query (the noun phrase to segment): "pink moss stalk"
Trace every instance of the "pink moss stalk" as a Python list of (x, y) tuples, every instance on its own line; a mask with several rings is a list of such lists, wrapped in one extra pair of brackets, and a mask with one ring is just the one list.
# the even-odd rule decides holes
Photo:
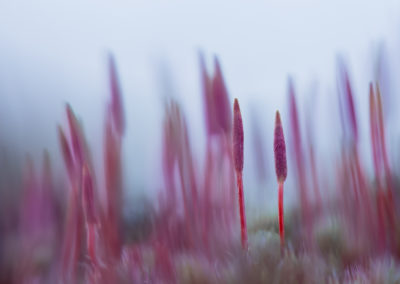
[(204, 108), (204, 114), (207, 133), (206, 150), (206, 160), (204, 166), (204, 190), (205, 192), (203, 208), (202, 209), (205, 213), (202, 221), (203, 225), (203, 243), (208, 249), (208, 237), (209, 225), (210, 213), (208, 209), (211, 203), (211, 196), (213, 189), (212, 177), (214, 172), (214, 162), (215, 154), (213, 150), (213, 142), (218, 134), (218, 130), (216, 124), (216, 115), (214, 99), (212, 89), (212, 77), (208, 74), (203, 53), (199, 52), (200, 75), (202, 89)]
[(174, 180), (174, 172), (175, 166), (177, 159), (177, 155), (175, 147), (176, 143), (174, 132), (175, 133), (174, 124), (170, 116), (166, 114), (163, 124), (163, 136), (162, 155), (163, 171), (166, 190), (166, 197), (168, 201), (168, 204), (175, 208), (177, 200), (177, 195), (176, 188)]
[[(354, 214), (355, 224), (351, 227), (359, 226), (362, 221), (363, 223), (363, 230), (368, 230), (371, 220), (374, 220), (374, 210), (368, 190), (368, 182), (361, 158), (359, 152), (359, 132), (357, 118), (357, 114), (355, 105), (354, 94), (348, 70), (344, 61), (340, 59), (338, 62), (339, 72), (338, 77), (339, 97), (341, 97), (341, 106), (344, 133), (344, 137), (347, 142), (347, 147), (343, 149), (348, 157), (350, 170), (354, 172), (350, 185), (356, 202), (355, 206), (357, 214)], [(346, 198), (349, 198), (351, 192), (346, 192)], [(369, 222), (361, 220), (365, 219), (370, 221)]]
[(316, 209), (318, 214), (322, 206), (322, 201), (319, 184), (319, 178), (317, 169), (317, 165), (315, 152), (315, 122), (316, 114), (315, 110), (316, 96), (315, 90), (314, 90), (308, 102), (308, 106), (306, 110), (306, 127), (308, 155), (312, 179), (312, 185), (316, 203)]
[[(385, 134), (383, 115), (380, 91), (377, 84), (375, 94), (373, 86), (371, 82), (370, 87), (370, 120), (371, 142), (375, 174), (378, 192), (377, 193), (377, 204), (379, 228), (379, 235), (381, 247), (384, 248), (387, 240), (386, 239), (387, 234), (385, 227), (386, 223), (389, 224), (388, 229), (391, 238), (391, 242), (395, 243), (393, 229), (395, 225), (395, 217), (392, 193), (392, 188), (391, 172), (388, 161), (386, 149)], [(386, 190), (383, 189), (386, 185)]]
[(123, 136), (125, 129), (125, 119), (124, 115), (123, 104), (118, 78), (114, 57), (110, 53), (109, 58), (109, 75), (111, 95), (111, 111), (113, 119), (114, 125), (119, 136)]
[(371, 212), (371, 206), (369, 203), (366, 189), (367, 180), (366, 182), (365, 174), (360, 161), (358, 139), (359, 141), (359, 133), (357, 119), (357, 114), (355, 106), (353, 89), (351, 83), (350, 76), (346, 65), (343, 59), (340, 58), (338, 61), (339, 73), (339, 85), (341, 92), (338, 93), (343, 95), (342, 101), (343, 103), (342, 107), (344, 108), (343, 113), (343, 127), (349, 130), (349, 137), (351, 140), (350, 146), (352, 147), (350, 150), (353, 155), (352, 161), (356, 170), (357, 177), (359, 186), (354, 187), (355, 192), (358, 189), (361, 193), (366, 204), (365, 206), (368, 212)]
[(275, 120), (274, 144), (275, 167), (278, 184), (278, 196), (279, 218), (279, 230), (281, 246), (282, 251), (285, 244), (284, 239), (284, 224), (283, 201), (283, 186), (285, 179), (286, 181), (287, 173), (286, 148), (282, 125), (279, 111), (277, 110)]
[(243, 170), (243, 165), (244, 161), (243, 154), (244, 139), (243, 126), (240, 108), (237, 98), (234, 101), (234, 117), (233, 130), (234, 128), (233, 137), (233, 149), (234, 163), (236, 172), (242, 172)]
[(82, 234), (82, 229), (83, 223), (81, 213), (82, 215), (82, 208), (79, 204), (79, 200), (81, 193), (81, 179), (82, 177), (80, 169), (84, 160), (84, 144), (79, 124), (70, 106), (66, 104), (66, 110), (70, 139), (67, 138), (64, 131), (59, 126), (59, 137), (61, 148), (71, 183), (69, 193), (65, 224), (65, 231), (68, 232), (63, 239), (62, 257), (62, 266), (61, 277), (63, 282), (75, 282), (80, 254)]
[(356, 113), (354, 103), (353, 95), (348, 74), (346, 70), (344, 70), (345, 90), (347, 102), (348, 111), (353, 132), (356, 144), (358, 141), (358, 129), (357, 124)]
[(375, 173), (377, 179), (378, 185), (380, 181), (379, 177), (380, 175), (380, 168), (381, 170), (379, 155), (379, 150), (377, 138), (378, 138), (378, 127), (376, 119), (376, 105), (374, 91), (372, 83), (370, 85), (369, 94), (370, 116), (370, 126), (371, 142), (373, 157), (373, 162)]
[[(389, 211), (394, 211), (392, 196), (393, 192), (392, 185), (392, 176), (391, 169), (389, 164), (389, 160), (386, 147), (386, 142), (384, 120), (383, 109), (380, 88), (378, 83), (376, 86), (377, 115), (378, 117), (379, 133), (382, 159), (383, 163), (386, 183), (387, 191), (387, 196), (389, 204)], [(393, 216), (393, 212), (389, 213)]]
[(307, 238), (307, 245), (310, 245), (312, 233), (312, 217), (313, 217), (310, 213), (310, 204), (308, 194), (308, 186), (306, 173), (305, 168), (306, 163), (304, 154), (303, 145), (303, 141), (301, 133), (300, 125), (300, 121), (296, 99), (295, 90), (293, 81), (290, 77), (288, 83), (289, 106), (290, 128), (291, 139), (293, 140), (292, 147), (292, 151), (294, 158), (297, 176), (300, 199), (300, 204), (302, 221), (304, 225)]
[(119, 258), (121, 253), (121, 236), (119, 235), (120, 227), (119, 217), (121, 213), (122, 199), (122, 174), (121, 163), (122, 139), (125, 129), (125, 118), (122, 97), (114, 57), (110, 54), (108, 59), (109, 79), (111, 98), (107, 106), (104, 130), (104, 160), (105, 176), (106, 198), (104, 222), (105, 230), (104, 237), (109, 244), (106, 248), (107, 254), (114, 260)]
[(78, 167), (81, 167), (83, 163), (84, 159), (84, 154), (85, 150), (84, 148), (84, 144), (79, 123), (70, 105), (68, 103), (66, 106), (66, 110), (69, 127), (71, 140), (71, 147), (74, 155), (74, 159), (77, 164)]
[[(181, 245), (187, 248), (193, 248), (194, 240), (194, 236), (197, 224), (199, 223), (204, 225), (205, 220), (201, 219), (197, 212), (199, 207), (197, 182), (195, 170), (193, 165), (194, 161), (188, 134), (186, 121), (178, 104), (173, 101), (166, 105), (166, 116), (164, 120), (164, 138), (163, 153), (164, 175), (166, 188), (165, 197), (166, 202), (162, 207), (163, 212), (169, 216), (174, 216), (178, 206), (183, 205), (184, 216), (183, 221), (185, 229), (184, 241)], [(164, 241), (173, 242), (168, 233), (160, 239), (164, 239)], [(181, 196), (176, 191), (180, 186)]]
[[(206, 247), (209, 247), (208, 241), (210, 233), (210, 221), (215, 213), (208, 209), (213, 206), (214, 199), (222, 192), (224, 204), (221, 204), (221, 215), (223, 215), (226, 221), (223, 226), (228, 229), (236, 215), (235, 178), (234, 165), (232, 153), (231, 133), (232, 129), (232, 111), (229, 102), (229, 97), (223, 76), (220, 64), (216, 56), (214, 59), (214, 74), (208, 74), (203, 54), (199, 52), (200, 74), (200, 79), (202, 86), (205, 122), (207, 131), (206, 139), (206, 153), (204, 167), (204, 183), (196, 187), (199, 190), (204, 187), (204, 201), (202, 205), (204, 212), (202, 217), (203, 229), (203, 241)], [(218, 178), (221, 182), (216, 183), (214, 180)], [(198, 192), (195, 196), (199, 196)]]
[(82, 202), (83, 212), (85, 217), (87, 238), (87, 248), (90, 260), (94, 265), (96, 262), (96, 246), (95, 242), (96, 242), (95, 238), (96, 230), (96, 222), (95, 198), (93, 186), (93, 181), (87, 165), (83, 165), (82, 182)]
[(74, 174), (74, 163), (70, 147), (64, 132), (60, 125), (59, 127), (58, 125), (58, 132), (59, 140), (64, 161), (68, 174), (70, 181), (72, 182)]
[(229, 99), (227, 90), (219, 61), (217, 57), (215, 57), (214, 62), (215, 68), (215, 72), (214, 77), (212, 83), (212, 93), (214, 100), (215, 107), (216, 113), (216, 119), (220, 130), (225, 133), (229, 134), (231, 130), (231, 126), (232, 116), (231, 109), (229, 105)]
[[(227, 167), (219, 167), (219, 174), (223, 178), (227, 185), (227, 189), (234, 188), (234, 173), (231, 169), (234, 164), (232, 153), (231, 133), (232, 131), (232, 110), (229, 101), (230, 101), (228, 91), (222, 71), (221, 65), (218, 58), (214, 56), (214, 76), (212, 82), (212, 94), (214, 101), (214, 107), (217, 124), (220, 130), (220, 135), (216, 137), (218, 138), (217, 149), (217, 154), (216, 159), (222, 162), (227, 159)], [(236, 207), (235, 206), (236, 200), (234, 191), (225, 190), (224, 191), (224, 200), (226, 200), (225, 204), (222, 206), (227, 219), (234, 216)]]
[(246, 222), (245, 209), (243, 189), (243, 183), (242, 176), (244, 159), (244, 155), (243, 151), (244, 141), (243, 125), (242, 120), (239, 104), (237, 98), (234, 101), (234, 109), (233, 132), (233, 150), (234, 164), (237, 178), (237, 182), (239, 202), (240, 217), (241, 235), (242, 248), (247, 250), (247, 229)]
[(78, 192), (75, 186), (69, 193), (68, 201), (65, 224), (65, 231), (68, 232), (64, 237), (63, 243), (62, 256), (62, 267), (61, 276), (63, 281), (70, 282), (76, 282), (76, 273), (80, 251), (81, 243), (81, 223), (80, 208), (78, 198)]
[(345, 121), (348, 121), (347, 125), (350, 125), (350, 134), (355, 144), (358, 144), (358, 128), (356, 111), (355, 107), (353, 91), (348, 70), (344, 60), (340, 57), (338, 60), (338, 81), (340, 90), (343, 95), (342, 101), (344, 105), (342, 106), (346, 109), (342, 112), (346, 117)]
[[(385, 174), (390, 177), (390, 169), (388, 157), (386, 147), (385, 131), (383, 113), (382, 103), (380, 89), (379, 90), (379, 85), (376, 85), (376, 103), (378, 126), (379, 131), (379, 135), (381, 150), (382, 159), (384, 167)], [(387, 187), (391, 183), (391, 182), (392, 181), (388, 182)]]
[(216, 105), (214, 102), (213, 88), (212, 83), (212, 77), (208, 74), (203, 53), (199, 53), (200, 73), (201, 77), (200, 78), (202, 86), (203, 99), (204, 105), (205, 120), (207, 131), (207, 137), (208, 139), (212, 136), (218, 133), (218, 128), (216, 124)]

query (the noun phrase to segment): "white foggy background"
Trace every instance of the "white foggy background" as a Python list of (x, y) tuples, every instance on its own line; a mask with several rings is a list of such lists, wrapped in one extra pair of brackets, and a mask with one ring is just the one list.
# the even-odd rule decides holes
[[(58, 147), (56, 124), (65, 124), (64, 104), (68, 101), (82, 122), (97, 168), (97, 177), (102, 180), (102, 146), (105, 103), (109, 97), (106, 57), (108, 50), (115, 55), (126, 110), (127, 130), (123, 143), (125, 188), (134, 195), (146, 194), (150, 196), (162, 187), (161, 164), (161, 123), (164, 113), (163, 104), (165, 97), (172, 94), (182, 105), (188, 120), (193, 150), (201, 163), (203, 158), (205, 131), (197, 51), (203, 50), (211, 71), (213, 54), (219, 56), (231, 101), (237, 96), (241, 105), (245, 134), (245, 162), (244, 177), (246, 201), (273, 210), (276, 206), (276, 182), (273, 162), (272, 139), (275, 110), (281, 110), (285, 133), (288, 137), (287, 77), (291, 74), (295, 83), (302, 122), (306, 108), (314, 111), (318, 170), (327, 181), (322, 191), (334, 177), (335, 157), (339, 150), (341, 134), (336, 94), (336, 56), (341, 53), (348, 62), (356, 98), (364, 161), (369, 170), (371, 164), (368, 123), (368, 84), (372, 77), (376, 48), (383, 42), (388, 52), (392, 90), (399, 90), (398, 80), (400, 61), (400, 1), (253, 1), (202, 1), (195, 3), (179, 1), (0, 1), (0, 143), (20, 154), (29, 153), (38, 160), (44, 148), (49, 149), (59, 168), (63, 170)], [(260, 185), (256, 183), (252, 149), (251, 113), (255, 109), (261, 121), (268, 161), (267, 183)], [(400, 115), (393, 110), (388, 127), (391, 158), (398, 158), (398, 131), (395, 124)], [(296, 196), (293, 189), (294, 169), (289, 162), (285, 202), (291, 203)], [(317, 85), (316, 98), (311, 107), (306, 106), (313, 84)], [(398, 100), (394, 91), (390, 106), (398, 106)], [(163, 77), (169, 78), (167, 86)]]

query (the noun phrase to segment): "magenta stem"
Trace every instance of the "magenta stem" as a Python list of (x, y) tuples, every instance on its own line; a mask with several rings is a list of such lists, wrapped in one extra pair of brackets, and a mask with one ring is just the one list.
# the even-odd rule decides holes
[(247, 250), (248, 246), (247, 239), (247, 229), (245, 213), (244, 196), (243, 191), (243, 187), (242, 172), (236, 172), (237, 177), (237, 181), (239, 197), (239, 205), (240, 215), (241, 235), (241, 240), (243, 249)]
[(278, 196), (279, 218), (279, 229), (280, 239), (281, 249), (283, 252), (284, 244), (284, 221), (283, 202), (283, 182), (279, 182)]
[(95, 235), (96, 231), (95, 226), (95, 224), (91, 223), (87, 223), (87, 244), (88, 254), (92, 264), (95, 264), (96, 262), (96, 252)]

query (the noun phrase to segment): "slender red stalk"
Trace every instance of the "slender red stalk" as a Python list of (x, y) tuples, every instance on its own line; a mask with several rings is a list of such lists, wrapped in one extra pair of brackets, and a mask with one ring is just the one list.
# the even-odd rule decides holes
[(96, 225), (93, 223), (87, 223), (87, 247), (89, 258), (92, 263), (92, 264), (96, 264)]
[(108, 59), (109, 71), (109, 77), (111, 100), (108, 105), (107, 110), (105, 124), (104, 154), (105, 164), (106, 205), (105, 216), (107, 229), (103, 229), (106, 231), (105, 237), (110, 244), (107, 248), (108, 253), (117, 259), (121, 252), (121, 243), (119, 231), (119, 215), (121, 214), (122, 192), (122, 171), (121, 167), (122, 145), (122, 138), (124, 134), (126, 125), (125, 120), (122, 95), (114, 57), (110, 54)]
[(122, 97), (119, 82), (119, 78), (118, 78), (116, 66), (114, 58), (112, 54), (109, 54), (109, 78), (110, 82), (111, 100), (111, 111), (114, 124), (116, 130), (119, 136), (123, 136), (125, 129), (125, 118), (124, 114)]
[(205, 189), (204, 197), (204, 201), (203, 208), (205, 215), (204, 213), (203, 224), (203, 240), (206, 248), (208, 248), (208, 235), (209, 225), (210, 213), (208, 209), (209, 208), (211, 207), (211, 193), (212, 181), (213, 163), (214, 155), (212, 151), (211, 142), (210, 136), (208, 136), (207, 141), (206, 159), (205, 166), (205, 171), (204, 169), (205, 176), (204, 191)]
[(379, 156), (379, 150), (377, 138), (378, 138), (378, 131), (376, 119), (376, 105), (373, 87), (371, 83), (370, 86), (370, 92), (369, 96), (370, 108), (370, 124), (371, 142), (373, 157), (373, 163), (377, 182), (380, 183), (380, 169), (381, 167), (379, 161), (380, 163)]
[(239, 199), (240, 221), (241, 229), (241, 237), (242, 247), (246, 250), (248, 245), (247, 240), (247, 228), (245, 214), (244, 198), (243, 189), (243, 184), (242, 175), (241, 171), (236, 173), (237, 177), (237, 182), (239, 194), (238, 193)]
[(89, 171), (88, 167), (86, 164), (83, 166), (82, 173), (82, 206), (85, 219), (86, 223), (95, 223), (96, 221), (95, 203), (94, 196), (93, 182), (91, 174)]
[(185, 150), (184, 155), (188, 167), (189, 185), (191, 190), (191, 194), (193, 210), (197, 213), (198, 201), (197, 184), (195, 170), (193, 163), (193, 156), (191, 148), (191, 146), (189, 138), (187, 125), (186, 121), (183, 116), (182, 122), (183, 122), (182, 128), (183, 126), (183, 131), (182, 136), (184, 142), (183, 145), (184, 145), (183, 149)]
[(322, 204), (322, 200), (319, 188), (318, 178), (316, 165), (315, 158), (314, 150), (310, 142), (309, 147), (309, 153), (310, 157), (311, 169), (312, 178), (313, 182), (314, 192), (316, 199), (318, 210)]
[(62, 262), (62, 279), (67, 283), (75, 283), (76, 272), (78, 264), (79, 254), (81, 242), (81, 221), (80, 208), (78, 205), (78, 191), (75, 187), (70, 191), (67, 211), (66, 222), (65, 220), (66, 226), (65, 231), (69, 233), (65, 235), (63, 243)]
[(286, 146), (279, 111), (277, 111), (276, 114), (275, 126), (274, 141), (275, 166), (278, 182), (284, 182), (287, 176), (287, 171), (286, 150)]
[(384, 195), (383, 191), (381, 187), (378, 188), (376, 203), (377, 202), (378, 219), (379, 225), (378, 223), (379, 233), (378, 237), (379, 239), (379, 249), (384, 250), (386, 246), (386, 241), (387, 235), (386, 237), (385, 222), (385, 214), (384, 210), (385, 204)]
[(279, 216), (279, 231), (280, 237), (281, 247), (284, 247), (284, 223), (283, 204), (283, 182), (279, 182), (278, 196)]
[(69, 144), (65, 134), (61, 126), (58, 126), (58, 134), (61, 148), (66, 168), (67, 168), (68, 175), (71, 181), (73, 180), (74, 174), (74, 163), (73, 158)]
[(83, 212), (85, 217), (87, 238), (87, 247), (89, 258), (92, 264), (96, 264), (96, 241), (95, 237), (96, 233), (96, 215), (94, 190), (93, 185), (93, 181), (87, 165), (83, 165), (82, 182), (82, 202)]
[(339, 72), (338, 77), (338, 81), (341, 92), (343, 95), (343, 107), (346, 109), (342, 112), (345, 117), (345, 121), (348, 121), (344, 124), (348, 127), (349, 125), (351, 127), (349, 128), (351, 137), (356, 145), (358, 144), (358, 138), (359, 131), (358, 133), (357, 115), (354, 100), (353, 89), (352, 89), (350, 77), (347, 66), (342, 58), (338, 58), (338, 70)]
[(201, 78), (203, 98), (204, 98), (204, 105), (205, 121), (207, 130), (207, 134), (208, 140), (212, 136), (218, 133), (219, 129), (216, 120), (217, 113), (216, 112), (216, 104), (214, 103), (213, 88), (213, 78), (209, 75), (207, 71), (204, 57), (202, 53), (199, 53), (199, 58)]
[[(297, 177), (299, 186), (299, 190), (301, 207), (302, 221), (305, 225), (305, 228), (307, 233), (308, 241), (311, 237), (311, 215), (309, 214), (310, 210), (308, 194), (308, 189), (307, 178), (305, 170), (305, 160), (303, 148), (303, 144), (300, 126), (300, 122), (299, 118), (298, 109), (295, 96), (295, 91), (292, 79), (289, 79), (288, 85), (289, 103), (289, 112), (291, 131), (291, 136), (294, 142), (292, 144), (292, 151), (294, 155), (294, 159), (297, 173)], [(283, 130), (282, 135), (283, 137)]]
[(225, 142), (226, 148), (225, 146), (226, 155), (228, 156), (229, 170), (227, 178), (228, 178), (228, 188), (234, 190), (229, 190), (228, 194), (229, 202), (228, 200), (229, 207), (231, 214), (230, 219), (235, 216), (236, 208), (234, 185), (235, 183), (235, 170), (234, 172), (232, 167), (234, 164), (234, 158), (232, 155), (232, 149), (233, 145), (227, 141), (228, 136), (223, 138), (225, 138)]
[(214, 76), (212, 82), (212, 94), (215, 106), (215, 117), (218, 124), (219, 130), (225, 133), (229, 134), (231, 131), (231, 121), (232, 117), (231, 110), (229, 106), (229, 97), (222, 72), (221, 66), (217, 57), (214, 58), (215, 71)]
[[(379, 85), (377, 85), (376, 88), (376, 94), (377, 110), (377, 114), (379, 130), (379, 135), (381, 146), (381, 151), (382, 157), (385, 173), (387, 178), (391, 176), (390, 170), (389, 161), (386, 148), (385, 133), (383, 114), (382, 107), (382, 103)], [(387, 185), (389, 188), (391, 181), (392, 180), (387, 180), (388, 184)]]
[(235, 99), (234, 104), (234, 116), (233, 127), (234, 131), (233, 136), (233, 149), (234, 163), (236, 172), (242, 172), (243, 170), (243, 164), (244, 160), (243, 153), (244, 140), (243, 125), (242, 120), (241, 113), (238, 101), (239, 100)]
[(377, 106), (377, 110), (379, 130), (381, 146), (381, 151), (384, 168), (385, 174), (386, 183), (387, 191), (386, 193), (387, 209), (389, 215), (389, 219), (391, 223), (391, 228), (394, 228), (395, 224), (395, 216), (393, 198), (393, 192), (391, 172), (389, 161), (387, 153), (385, 137), (385, 133), (382, 103), (380, 89), (378, 83), (376, 87)]
[(234, 104), (234, 109), (233, 132), (233, 152), (235, 169), (237, 178), (237, 182), (239, 197), (240, 225), (241, 223), (241, 235), (242, 247), (247, 250), (247, 231), (245, 214), (245, 210), (243, 188), (242, 174), (243, 168), (243, 159), (244, 161), (243, 149), (244, 141), (243, 126), (241, 114), (239, 104), (237, 99), (235, 99)]
[[(381, 164), (383, 164), (384, 176), (386, 183), (386, 193), (381, 192), (382, 195), (381, 200), (382, 206), (386, 209), (386, 213), (389, 220), (389, 230), (393, 230), (395, 226), (395, 216), (393, 199), (392, 194), (392, 184), (391, 171), (386, 147), (385, 134), (382, 103), (380, 89), (377, 83), (375, 97), (376, 95), (376, 103), (375, 107), (376, 109), (375, 116), (377, 128), (375, 135), (376, 135), (376, 139), (380, 144), (379, 151)], [(394, 237), (394, 233), (390, 234), (393, 243), (395, 242)], [(369, 88), (372, 89), (372, 84)], [(381, 187), (380, 189), (382, 192), (383, 190)], [(373, 94), (373, 91), (370, 92)]]
[(348, 113), (350, 118), (352, 131), (355, 139), (355, 143), (357, 144), (358, 140), (358, 131), (356, 113), (352, 90), (350, 81), (349, 76), (346, 69), (345, 71), (344, 69), (345, 90), (347, 102)]
[(279, 229), (281, 245), (281, 249), (283, 252), (284, 244), (284, 229), (283, 206), (283, 184), (287, 176), (286, 146), (283, 131), (279, 110), (276, 113), (275, 123), (274, 144), (275, 166), (278, 183), (279, 187), (278, 190), (279, 224)]
[(78, 121), (70, 105), (68, 103), (66, 106), (66, 110), (69, 127), (71, 140), (71, 147), (73, 155), (74, 155), (75, 161), (79, 167), (81, 167), (83, 163), (84, 159), (84, 147), (82, 139), (80, 126)]

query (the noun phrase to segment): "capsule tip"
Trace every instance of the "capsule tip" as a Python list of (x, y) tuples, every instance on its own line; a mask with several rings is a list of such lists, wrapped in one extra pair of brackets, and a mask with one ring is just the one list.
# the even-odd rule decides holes
[(281, 119), (279, 111), (276, 112), (275, 123), (274, 144), (275, 166), (278, 182), (284, 182), (287, 176), (287, 169), (286, 152), (286, 148)]
[(237, 98), (235, 98), (234, 103), (234, 111), (233, 132), (233, 150), (234, 158), (235, 170), (238, 172), (242, 172), (243, 168), (243, 151), (244, 139), (243, 126), (240, 108), (239, 105)]

